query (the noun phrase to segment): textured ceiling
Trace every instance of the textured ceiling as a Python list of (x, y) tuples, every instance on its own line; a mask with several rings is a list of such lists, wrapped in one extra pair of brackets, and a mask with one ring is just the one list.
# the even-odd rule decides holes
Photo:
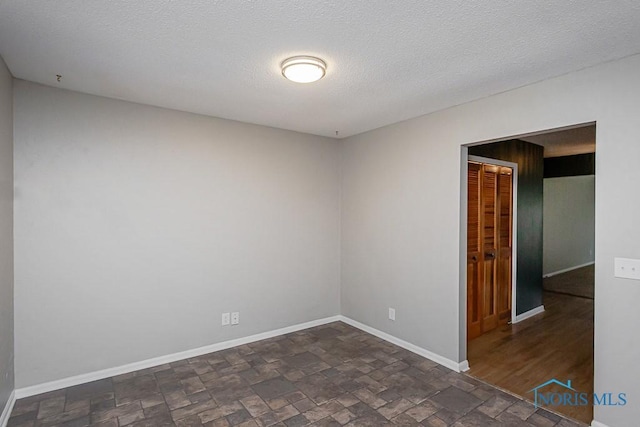
[(528, 137), (520, 138), (525, 141), (544, 146), (544, 157), (554, 157), (581, 154), (596, 152), (596, 125), (589, 125), (589, 126), (574, 128), (566, 130), (546, 133)]
[[(204, 0), (178, 1), (163, 0), (111, 1), (97, 0), (0, 0), (0, 53), (15, 77), (87, 93), (321, 135), (344, 137), (614, 59), (640, 52), (640, 3), (636, 0), (494, 0), (476, 1), (370, 0), (226, 1)], [(327, 76), (317, 84), (301, 85), (286, 81), (280, 74), (279, 62), (294, 54), (317, 55), (328, 62)], [(63, 76), (60, 83), (56, 82), (57, 73)]]

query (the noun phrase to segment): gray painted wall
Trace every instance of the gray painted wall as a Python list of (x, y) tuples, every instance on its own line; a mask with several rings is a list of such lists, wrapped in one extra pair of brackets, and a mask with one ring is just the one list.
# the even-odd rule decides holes
[[(460, 270), (460, 224), (461, 146), (472, 142), (500, 140), (545, 129), (597, 121), (596, 258), (595, 389), (599, 392), (626, 393), (631, 402), (623, 407), (595, 407), (595, 419), (610, 426), (634, 426), (640, 417), (638, 370), (640, 343), (624, 326), (639, 324), (640, 282), (613, 278), (613, 257), (640, 258), (636, 227), (640, 196), (635, 187), (639, 179), (640, 136), (640, 56), (633, 56), (348, 138), (342, 148), (342, 268), (338, 264), (338, 145), (334, 141), (56, 90), (22, 82), (16, 83), (16, 343), (18, 382), (20, 386), (120, 364), (336, 313), (339, 307), (337, 273), (342, 272), (341, 302), (343, 314), (455, 360), (464, 360), (464, 288)], [(220, 301), (228, 301), (244, 314), (239, 328), (219, 329)], [(397, 322), (387, 321), (387, 307), (397, 308)]]
[[(597, 392), (626, 393), (632, 401), (624, 407), (595, 407), (595, 419), (609, 426), (634, 426), (640, 418), (640, 367), (640, 342), (627, 328), (640, 323), (640, 310), (636, 309), (640, 296), (640, 282), (615, 278), (613, 274), (614, 257), (640, 258), (640, 233), (636, 227), (640, 203), (638, 159), (640, 155), (640, 120), (640, 55), (611, 62), (352, 137), (346, 140), (343, 147), (342, 244), (342, 310), (344, 315), (454, 360), (466, 359), (464, 328), (466, 283), (460, 268), (460, 232), (461, 148), (464, 144), (502, 140), (543, 130), (596, 121), (598, 146), (596, 191), (595, 388)], [(396, 308), (396, 322), (387, 319), (388, 306)]]
[(13, 243), (13, 117), (12, 78), (1, 57), (0, 60), (0, 415), (3, 410), (14, 387), (14, 320), (13, 297), (14, 278)]
[[(15, 235), (16, 383), (19, 388), (151, 358), (339, 314), (339, 193), (339, 144), (336, 140), (145, 106), (15, 81)], [(220, 327), (222, 312), (240, 311), (240, 325)]]
[(544, 248), (543, 271), (545, 275), (589, 263), (594, 262), (595, 242), (595, 175), (552, 178), (544, 178), (544, 223), (543, 244)]

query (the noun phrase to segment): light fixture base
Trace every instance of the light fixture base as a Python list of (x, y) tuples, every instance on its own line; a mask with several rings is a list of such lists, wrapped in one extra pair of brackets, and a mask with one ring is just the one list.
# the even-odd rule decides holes
[(281, 64), (282, 75), (289, 80), (298, 83), (309, 83), (317, 81), (324, 77), (326, 73), (327, 65), (322, 59), (311, 56), (295, 56), (284, 60)]

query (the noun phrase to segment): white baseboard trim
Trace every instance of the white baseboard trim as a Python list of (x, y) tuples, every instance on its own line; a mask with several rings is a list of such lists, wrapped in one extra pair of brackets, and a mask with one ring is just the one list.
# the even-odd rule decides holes
[(8, 423), (10, 416), (16, 400), (16, 393), (14, 389), (10, 395), (8, 400), (0, 416), (0, 427), (6, 427)]
[(595, 420), (592, 420), (591, 425), (591, 427), (609, 427), (609, 426), (605, 424)]
[(541, 305), (521, 314), (516, 316), (514, 320), (513, 318), (512, 324), (515, 324), (527, 319), (544, 312), (545, 311), (544, 306), (545, 305)]
[(468, 362), (464, 361), (459, 363), (420, 347), (369, 326), (361, 323), (345, 316), (338, 316), (341, 321), (391, 343), (417, 354), (431, 360), (457, 372), (460, 372), (468, 369)]
[(549, 273), (543, 275), (543, 278), (546, 278), (571, 271), (581, 268), (596, 264), (592, 261), (587, 263), (575, 266), (560, 270)]
[[(45, 383), (17, 389), (12, 395), (13, 402), (17, 399), (28, 397), (48, 392), (107, 378), (182, 360), (274, 337), (338, 321), (343, 322), (433, 361), (457, 372), (467, 371), (469, 367), (468, 361), (457, 362), (420, 347), (342, 315), (329, 317), (299, 324), (250, 336), (227, 341), (185, 351), (149, 359), (120, 366), (65, 378)], [(0, 427), (4, 427), (1, 423)]]
[(194, 349), (149, 359), (120, 366), (70, 377), (41, 384), (26, 387), (15, 390), (15, 398), (19, 399), (90, 382), (157, 366), (199, 356), (210, 353), (294, 332), (342, 320), (339, 315), (329, 317), (257, 334), (241, 338), (226, 341)]

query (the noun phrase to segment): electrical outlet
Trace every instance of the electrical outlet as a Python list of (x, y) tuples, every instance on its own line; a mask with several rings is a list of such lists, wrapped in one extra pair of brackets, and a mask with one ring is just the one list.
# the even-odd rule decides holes
[(232, 312), (231, 315), (231, 323), (232, 325), (236, 325), (239, 324), (239, 312)]
[(614, 258), (614, 271), (615, 277), (631, 279), (640, 280), (640, 260), (635, 259), (619, 258)]
[(230, 325), (230, 313), (222, 313), (222, 323), (221, 321), (222, 326), (225, 326)]
[(389, 311), (388, 316), (390, 320), (395, 321), (396, 319), (396, 312), (394, 308), (389, 308)]

